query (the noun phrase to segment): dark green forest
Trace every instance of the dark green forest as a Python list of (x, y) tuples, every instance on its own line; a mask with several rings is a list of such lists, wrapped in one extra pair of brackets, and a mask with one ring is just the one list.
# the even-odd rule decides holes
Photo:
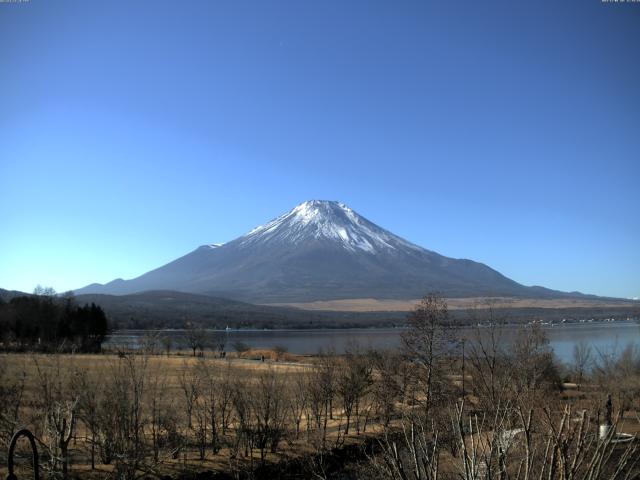
[(94, 303), (79, 306), (73, 296), (68, 295), (61, 298), (53, 295), (27, 295), (15, 297), (6, 302), (0, 299), (0, 349), (22, 351), (28, 350), (47, 351), (61, 351), (96, 352), (100, 351), (102, 342), (110, 331), (109, 322), (102, 308)]

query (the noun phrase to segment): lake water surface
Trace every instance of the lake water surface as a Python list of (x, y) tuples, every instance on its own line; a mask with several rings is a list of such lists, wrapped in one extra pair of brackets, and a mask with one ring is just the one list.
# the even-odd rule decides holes
[[(254, 348), (271, 348), (275, 346), (281, 346), (291, 353), (302, 354), (315, 354), (322, 350), (334, 350), (338, 353), (342, 353), (351, 345), (357, 345), (363, 348), (392, 349), (400, 346), (402, 329), (382, 328), (384, 329), (335, 329), (281, 330), (245, 330), (215, 331), (215, 335), (222, 335), (226, 338), (228, 351), (232, 351), (234, 342), (241, 341)], [(630, 321), (618, 321), (616, 322), (601, 322), (562, 324), (543, 327), (558, 358), (565, 362), (571, 362), (575, 345), (584, 342), (591, 345), (595, 351), (610, 353), (620, 351), (630, 344), (640, 346), (640, 324)], [(116, 332), (105, 341), (105, 347), (122, 346), (132, 348), (139, 346), (142, 338), (151, 332), (130, 330)], [(186, 348), (185, 331), (181, 330), (151, 331), (171, 336), (174, 347)], [(506, 327), (505, 336), (506, 341), (515, 337), (519, 327)], [(459, 329), (460, 338), (472, 335), (475, 329), (471, 328)]]

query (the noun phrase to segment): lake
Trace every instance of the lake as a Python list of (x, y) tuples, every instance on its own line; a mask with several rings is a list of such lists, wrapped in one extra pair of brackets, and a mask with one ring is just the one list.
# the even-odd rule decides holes
[[(400, 335), (403, 329), (384, 328), (386, 329), (335, 329), (281, 330), (246, 330), (214, 331), (218, 335), (225, 335), (227, 342), (227, 350), (232, 351), (234, 342), (241, 341), (254, 348), (269, 348), (280, 346), (292, 353), (301, 354), (315, 354), (322, 350), (334, 350), (338, 353), (343, 353), (348, 346), (356, 344), (363, 348), (392, 349), (401, 346)], [(589, 344), (596, 350), (608, 353), (621, 350), (631, 343), (640, 346), (640, 325), (632, 321), (617, 321), (615, 322), (596, 322), (561, 324), (543, 327), (549, 338), (551, 346), (558, 358), (564, 362), (571, 362), (574, 346), (580, 342)], [(172, 336), (174, 348), (179, 346), (185, 348), (185, 331), (181, 330), (146, 331), (140, 330), (117, 331), (105, 341), (104, 347), (121, 346), (131, 348), (139, 346), (141, 338), (150, 333), (158, 333)], [(513, 338), (519, 327), (506, 327), (506, 339)], [(459, 331), (460, 338), (472, 334), (473, 328), (464, 328)]]

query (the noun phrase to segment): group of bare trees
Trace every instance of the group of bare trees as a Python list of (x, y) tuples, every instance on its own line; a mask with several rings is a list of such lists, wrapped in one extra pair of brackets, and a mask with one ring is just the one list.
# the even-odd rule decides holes
[(194, 323), (187, 323), (182, 341), (174, 345), (174, 336), (163, 334), (159, 331), (151, 331), (144, 335), (140, 338), (137, 346), (140, 351), (149, 355), (154, 355), (164, 352), (168, 357), (174, 348), (186, 347), (192, 352), (192, 356), (203, 356), (206, 349), (209, 350), (219, 357), (224, 357), (226, 352), (227, 343), (227, 339), (224, 333), (217, 331), (208, 330)]
[(16, 374), (12, 375), (9, 373), (5, 362), (0, 357), (0, 449), (5, 450), (8, 444), (8, 441), (15, 432), (19, 424), (19, 411), (23, 401), (25, 390), (25, 380), (24, 375)]
[[(467, 480), (548, 479), (625, 479), (640, 478), (640, 444), (635, 436), (621, 433), (624, 412), (639, 409), (637, 382), (640, 377), (640, 363), (630, 346), (621, 354), (592, 358), (589, 347), (582, 345), (576, 348), (575, 360), (569, 376), (583, 387), (568, 397), (563, 395), (562, 370), (555, 360), (544, 331), (536, 324), (517, 330), (507, 328), (490, 304), (483, 309), (484, 324), (465, 336), (453, 335), (445, 301), (428, 295), (410, 316), (410, 327), (405, 336), (405, 360), (414, 365), (411, 395), (398, 422), (386, 429), (381, 442), (381, 453), (373, 457), (372, 465), (377, 478), (412, 480), (459, 479)], [(615, 393), (605, 416), (607, 392)], [(640, 416), (634, 420), (636, 431)]]
[[(196, 345), (193, 358), (168, 358), (151, 348), (128, 354), (105, 356), (93, 367), (79, 364), (62, 355), (24, 357), (36, 373), (30, 377), (0, 365), (0, 441), (6, 444), (12, 433), (22, 426), (32, 428), (41, 445), (50, 477), (68, 478), (78, 463), (94, 469), (106, 465), (114, 478), (131, 479), (147, 474), (161, 476), (168, 466), (185, 468), (209, 459), (221, 459), (236, 476), (247, 475), (260, 465), (298, 455), (309, 456), (311, 473), (317, 478), (331, 478), (323, 459), (333, 450), (344, 446), (346, 439), (370, 433), (379, 440), (362, 469), (362, 478), (403, 479), (521, 480), (638, 479), (640, 455), (637, 439), (618, 435), (637, 413), (640, 390), (640, 354), (632, 346), (614, 356), (579, 343), (569, 370), (560, 368), (541, 327), (534, 325), (514, 331), (489, 305), (481, 311), (484, 326), (462, 332), (451, 323), (445, 300), (427, 295), (410, 316), (401, 351), (377, 352), (350, 346), (344, 354), (324, 353), (297, 365), (248, 364), (214, 356), (200, 356)], [(576, 384), (574, 396), (563, 395), (563, 385)]]
[[(27, 426), (32, 429), (41, 445), (43, 467), (52, 477), (69, 478), (75, 465), (83, 464), (93, 469), (106, 465), (120, 479), (136, 478), (141, 473), (160, 474), (167, 465), (188, 464), (221, 456), (233, 472), (249, 471), (268, 460), (277, 460), (285, 452), (325, 452), (341, 445), (346, 435), (359, 435), (372, 425), (390, 421), (395, 407), (390, 377), (378, 374), (376, 369), (388, 363), (385, 356), (353, 347), (346, 355), (321, 354), (311, 363), (291, 367), (260, 364), (258, 369), (238, 367), (232, 360), (207, 357), (177, 359), (143, 353), (103, 356), (94, 367), (87, 367), (70, 355), (24, 356), (25, 370), (32, 372), (26, 381), (23, 377), (9, 378), (0, 366), (1, 391), (0, 436), (5, 445), (17, 427)], [(163, 363), (174, 365), (165, 369)]]

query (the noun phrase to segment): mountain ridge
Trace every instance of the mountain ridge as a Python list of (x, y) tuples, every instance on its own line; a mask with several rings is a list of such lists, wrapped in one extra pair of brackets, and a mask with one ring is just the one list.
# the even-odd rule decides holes
[(202, 245), (186, 255), (131, 280), (116, 279), (104, 285), (92, 284), (78, 290), (76, 294), (99, 293), (120, 295), (153, 290), (170, 290), (223, 297), (251, 303), (305, 302), (357, 298), (402, 299), (417, 298), (428, 292), (436, 292), (449, 297), (492, 296), (534, 297), (538, 298), (584, 296), (579, 293), (566, 293), (539, 287), (528, 287), (513, 281), (487, 265), (467, 259), (456, 259), (444, 256), (408, 241), (369, 221), (344, 204), (336, 201), (312, 200), (301, 203), (287, 212), (235, 239), (223, 244)]

